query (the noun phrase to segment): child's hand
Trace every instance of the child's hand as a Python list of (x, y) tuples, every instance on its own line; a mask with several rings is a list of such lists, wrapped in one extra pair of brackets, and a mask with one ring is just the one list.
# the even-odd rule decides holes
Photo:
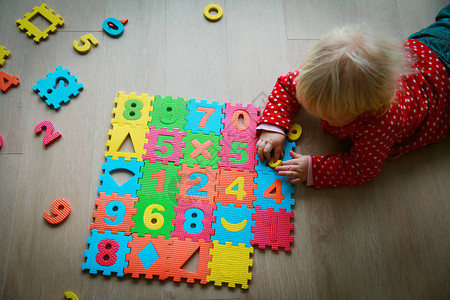
[(257, 146), (258, 155), (260, 160), (264, 162), (264, 156), (269, 162), (271, 158), (271, 151), (274, 150), (274, 163), (282, 157), (282, 152), (284, 147), (285, 139), (285, 135), (279, 133), (268, 131), (262, 130), (259, 139), (256, 146)]
[(284, 161), (282, 165), (275, 168), (280, 176), (294, 177), (296, 178), (291, 178), (287, 179), (288, 182), (294, 184), (307, 180), (309, 160), (308, 156), (301, 155), (296, 153), (291, 150), (290, 153), (293, 159), (292, 160)]

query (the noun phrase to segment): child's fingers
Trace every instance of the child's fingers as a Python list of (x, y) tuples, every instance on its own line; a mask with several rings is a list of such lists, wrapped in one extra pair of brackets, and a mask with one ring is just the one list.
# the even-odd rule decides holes
[(287, 170), (289, 171), (280, 171), (279, 170), (278, 175), (288, 177), (299, 177), (299, 173), (295, 171), (291, 171)]
[(270, 143), (266, 143), (264, 149), (264, 154), (265, 158), (269, 161), (271, 160), (271, 158), (270, 154), (273, 148), (272, 144)]
[(275, 162), (279, 160), (280, 159), (282, 150), (281, 147), (277, 147), (275, 148), (274, 149), (274, 154), (273, 161)]
[(261, 140), (260, 139), (257, 143), (257, 150), (259, 159), (261, 162), (264, 161), (264, 147), (266, 142)]
[(300, 183), (302, 180), (299, 178), (294, 178), (292, 179), (290, 178), (286, 180), (288, 183), (295, 184)]
[(290, 153), (291, 157), (295, 159), (295, 158), (299, 158), (303, 155), (295, 153), (294, 151), (290, 150)]

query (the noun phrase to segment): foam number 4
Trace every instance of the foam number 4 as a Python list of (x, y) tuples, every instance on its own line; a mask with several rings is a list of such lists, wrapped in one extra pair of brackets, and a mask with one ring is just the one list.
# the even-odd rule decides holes
[(238, 176), (225, 190), (225, 194), (230, 195), (234, 195), (236, 196), (238, 200), (242, 201), (243, 199), (246, 195), (246, 191), (244, 190), (244, 186), (245, 178), (241, 176)]
[(54, 216), (53, 218), (46, 210), (43, 215), (46, 221), (51, 224), (58, 224), (65, 220), (67, 218), (71, 211), (71, 207), (69, 203), (64, 199), (61, 199), (61, 198), (54, 201), (51, 206), (51, 212)]
[(90, 34), (83, 35), (80, 39), (83, 45), (81, 47), (78, 41), (76, 40), (73, 41), (73, 46), (79, 53), (84, 54), (88, 53), (90, 51), (91, 47), (91, 43), (95, 46), (99, 45), (97, 40), (93, 35), (92, 33), (88, 33)]
[(284, 200), (285, 197), (282, 192), (282, 182), (281, 180), (277, 180), (272, 184), (264, 191), (263, 196), (264, 198), (273, 199), (275, 200), (275, 203), (280, 204), (281, 204), (281, 201)]
[(117, 260), (117, 256), (116, 253), (119, 249), (119, 244), (116, 240), (110, 239), (104, 239), (98, 243), (98, 247), (99, 253), (97, 253), (96, 257), (96, 261), (99, 265), (104, 266), (111, 266), (115, 264)]
[(126, 101), (124, 105), (125, 109), (123, 113), (123, 117), (128, 120), (132, 120), (134, 121), (140, 119), (142, 116), (141, 109), (142, 109), (144, 105), (143, 104), (140, 100), (135, 99), (131, 99)]
[(120, 201), (111, 201), (106, 205), (105, 210), (106, 214), (111, 217), (111, 219), (105, 218), (104, 217), (104, 222), (108, 225), (115, 226), (119, 225), (124, 219), (126, 211), (125, 204)]
[(240, 158), (238, 159), (234, 157), (230, 157), (230, 162), (236, 164), (244, 164), (248, 159), (248, 153), (244, 149), (248, 147), (248, 143), (242, 142), (237, 142), (233, 141), (231, 145), (230, 153), (235, 154), (239, 154)]
[(5, 93), (8, 91), (11, 86), (18, 86), (20, 83), (19, 78), (16, 76), (12, 76), (7, 73), (3, 71), (0, 71), (0, 89)]
[(201, 209), (195, 208), (190, 208), (185, 211), (184, 216), (186, 220), (183, 224), (183, 230), (187, 232), (192, 234), (196, 234), (202, 232), (204, 227), (202, 222), (205, 216), (205, 214)]
[(144, 213), (144, 216), (143, 221), (145, 226), (151, 230), (156, 230), (162, 227), (164, 223), (164, 218), (162, 214), (155, 212), (153, 212), (155, 209), (161, 211), (165, 211), (165, 209), (162, 205), (156, 204), (150, 204), (146, 209)]
[(37, 125), (36, 126), (34, 130), (37, 135), (39, 135), (44, 129), (45, 127), (45, 133), (43, 138), (43, 142), (46, 147), (62, 136), (60, 132), (58, 131), (54, 133), (53, 134), (54, 128), (54, 124), (50, 121), (47, 120), (42, 122)]
[(200, 189), (204, 187), (208, 182), (208, 177), (206, 174), (200, 173), (193, 173), (189, 175), (189, 180), (197, 180), (199, 177), (200, 181), (198, 183), (193, 186), (187, 191), (186, 195), (191, 196), (195, 196), (204, 197), (208, 196), (206, 191), (201, 191)]

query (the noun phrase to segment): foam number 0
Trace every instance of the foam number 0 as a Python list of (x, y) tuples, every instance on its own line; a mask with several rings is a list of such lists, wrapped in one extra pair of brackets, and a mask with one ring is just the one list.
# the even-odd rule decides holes
[[(232, 124), (234, 128), (240, 131), (244, 131), (248, 129), (250, 125), (250, 116), (248, 112), (243, 110), (237, 110), (233, 113), (232, 118)], [(242, 124), (239, 123), (243, 122), (242, 123)]]
[(144, 225), (151, 230), (156, 230), (162, 227), (164, 223), (164, 219), (163, 215), (159, 213), (153, 212), (153, 210), (165, 211), (165, 209), (162, 205), (156, 204), (150, 204), (146, 209), (144, 213), (143, 222), (144, 220)]
[(215, 111), (216, 110), (212, 107), (197, 107), (197, 111), (206, 113), (204, 114), (199, 123), (199, 127), (205, 127), (206, 123), (209, 118)]
[(126, 211), (125, 204), (120, 201), (111, 201), (109, 202), (108, 202), (105, 208), (105, 212), (108, 216), (112, 217), (110, 218), (112, 219), (104, 218), (104, 222), (108, 225), (115, 226), (121, 224), (124, 219)]
[(275, 203), (280, 204), (281, 204), (281, 201), (284, 200), (285, 197), (282, 192), (282, 182), (281, 180), (277, 180), (273, 183), (264, 191), (263, 196), (264, 198), (273, 199), (275, 200)]
[(142, 109), (144, 105), (143, 105), (142, 101), (135, 99), (130, 99), (125, 102), (124, 106), (126, 110), (123, 113), (123, 117), (128, 120), (137, 120), (141, 118), (142, 116), (141, 109)]
[(228, 186), (225, 190), (225, 194), (230, 195), (234, 195), (236, 196), (238, 200), (242, 201), (243, 199), (246, 195), (246, 191), (244, 190), (244, 186), (245, 178), (241, 176), (239, 176), (230, 184)]
[(80, 39), (83, 45), (81, 47), (78, 41), (76, 40), (73, 41), (73, 46), (79, 53), (84, 54), (88, 53), (90, 51), (91, 47), (91, 43), (95, 46), (99, 45), (97, 39), (92, 35), (94, 34), (90, 33), (80, 37)]
[(69, 203), (64, 199), (61, 198), (54, 201), (51, 206), (51, 213), (55, 216), (53, 217), (51, 216), (49, 212), (45, 211), (43, 215), (46, 221), (51, 224), (58, 224), (65, 220), (67, 218), (71, 211), (71, 207)]
[[(113, 37), (117, 37), (124, 33), (124, 25), (118, 19), (114, 18), (108, 18), (103, 22), (102, 26), (104, 31), (108, 34)], [(112, 26), (109, 25), (111, 24)]]
[(183, 227), (184, 231), (189, 232), (187, 233), (195, 234), (199, 233), (203, 231), (203, 225), (202, 221), (205, 217), (205, 213), (200, 209), (196, 208), (190, 208), (185, 211), (184, 216), (186, 220), (183, 224)]
[(99, 265), (104, 266), (111, 266), (115, 264), (117, 260), (117, 256), (116, 253), (119, 249), (119, 244), (116, 240), (112, 239), (104, 239), (98, 243), (97, 247), (99, 251), (96, 256), (96, 261)]
[(193, 173), (189, 175), (189, 180), (197, 180), (198, 177), (200, 180), (198, 183), (193, 186), (187, 191), (186, 195), (191, 196), (195, 196), (204, 197), (208, 196), (206, 191), (201, 191), (200, 189), (204, 187), (208, 182), (208, 180), (209, 180), (207, 175), (202, 173)]
[(235, 157), (230, 157), (229, 159), (231, 163), (238, 164), (244, 164), (248, 159), (248, 153), (244, 149), (248, 147), (248, 143), (242, 142), (237, 142), (233, 141), (231, 145), (230, 153), (234, 154), (238, 154), (240, 155), (240, 159), (236, 159)]
[(46, 147), (62, 136), (60, 132), (53, 133), (54, 129), (54, 124), (50, 121), (46, 120), (36, 125), (35, 129), (34, 129), (36, 134), (39, 135), (43, 130), (45, 127), (45, 133), (43, 138), (43, 142)]

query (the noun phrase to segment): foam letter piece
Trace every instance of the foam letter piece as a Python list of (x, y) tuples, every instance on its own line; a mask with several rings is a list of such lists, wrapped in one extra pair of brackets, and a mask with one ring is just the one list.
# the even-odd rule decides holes
[(83, 44), (84, 45), (80, 46), (79, 42), (76, 40), (73, 41), (73, 45), (74, 47), (79, 53), (84, 54), (88, 53), (90, 51), (91, 47), (91, 41), (95, 48), (98, 44), (98, 43), (97, 39), (91, 34), (93, 33), (88, 33), (90, 34), (83, 35), (80, 39)]
[(34, 130), (36, 135), (39, 135), (43, 130), (44, 127), (45, 129), (45, 133), (43, 139), (43, 143), (46, 147), (61, 137), (63, 135), (58, 131), (54, 133), (53, 134), (54, 128), (54, 124), (50, 121), (46, 120), (36, 125)]
[(237, 246), (233, 246), (230, 242), (226, 242), (225, 245), (220, 245), (218, 241), (213, 241), (214, 246), (210, 251), (210, 255), (212, 255), (212, 261), (208, 265), (212, 272), (207, 277), (208, 282), (213, 281), (216, 286), (221, 286), (223, 282), (228, 283), (228, 287), (235, 287), (236, 284), (241, 284), (241, 289), (248, 289), (248, 281), (252, 279), (252, 272), (249, 271), (249, 267), (253, 267), (253, 260), (250, 256), (253, 252), (253, 247), (245, 247), (245, 245), (241, 243)]
[(10, 56), (11, 52), (6, 50), (6, 48), (0, 45), (0, 66), (3, 66), (5, 64), (6, 60), (6, 58), (8, 58)]
[(69, 202), (64, 199), (61, 198), (54, 201), (51, 206), (51, 213), (56, 216), (52, 217), (46, 210), (43, 214), (46, 221), (51, 224), (58, 224), (65, 220), (67, 218), (71, 211), (71, 207), (69, 203)]
[(12, 76), (3, 71), (0, 71), (0, 88), (2, 91), (2, 92), (6, 93), (12, 85), (17, 86), (20, 84), (19, 78), (16, 76)]
[[(105, 19), (102, 25), (103, 30), (108, 34), (113, 37), (118, 37), (123, 34), (124, 30), (124, 24), (119, 20), (115, 18), (109, 18)], [(109, 25), (110, 23), (114, 25), (115, 26), (111, 27)]]
[(36, 85), (33, 86), (33, 90), (38, 93), (41, 98), (50, 106), (53, 106), (55, 110), (59, 110), (61, 102), (67, 103), (70, 101), (70, 97), (73, 96), (73, 97), (78, 96), (79, 92), (84, 88), (83, 84), (77, 82), (76, 76), (70, 75), (70, 70), (64, 69), (60, 66), (58, 66), (55, 72), (49, 72), (46, 77), (38, 80)]
[[(24, 14), (24, 19), (18, 19), (16, 22), (19, 27), (22, 31), (26, 31), (27, 35), (30, 37), (34, 36), (34, 42), (39, 43), (41, 39), (47, 39), (50, 32), (56, 32), (58, 26), (60, 27), (64, 25), (64, 22), (59, 14), (55, 15), (53, 9), (47, 9), (47, 5), (43, 2), (39, 7), (35, 6), (32, 12)], [(32, 24), (31, 20), (35, 18), (38, 14), (52, 24), (42, 31)]]
[[(138, 180), (143, 177), (139, 169), (145, 164), (142, 162), (138, 162), (133, 158), (128, 161), (121, 157), (117, 160), (115, 160), (110, 157), (106, 157), (107, 162), (103, 164), (104, 174), (100, 176), (101, 186), (98, 187), (98, 192), (105, 192), (106, 195), (112, 195), (112, 193), (118, 193), (119, 196), (125, 196), (125, 194), (129, 194), (133, 197), (136, 197), (136, 191), (140, 189), (140, 185), (138, 184)], [(123, 184), (119, 186), (111, 175), (111, 172), (121, 169), (126, 170), (134, 174), (135, 175)]]

